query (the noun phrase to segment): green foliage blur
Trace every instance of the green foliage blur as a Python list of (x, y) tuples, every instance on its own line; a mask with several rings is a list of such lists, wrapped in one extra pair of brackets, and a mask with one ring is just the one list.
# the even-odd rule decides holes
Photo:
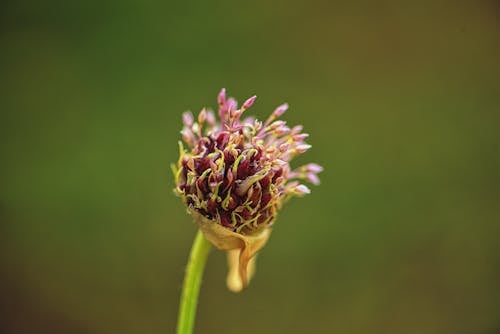
[(173, 333), (185, 264), (196, 228), (174, 194), (169, 164), (177, 160), (182, 111), (216, 106), (216, 95), (223, 86), (241, 102), (255, 93), (259, 98), (250, 111), (262, 119), (283, 101), (291, 106), (285, 118), (291, 125), (303, 124), (313, 148), (295, 163), (315, 162), (323, 165), (322, 184), (307, 197), (291, 201), (279, 215), (271, 240), (259, 256), (255, 278), (243, 294), (231, 294), (225, 286), (226, 262), (224, 253), (212, 251), (201, 291), (196, 333), (364, 333), (487, 334), (500, 332), (500, 248), (499, 237), (500, 195), (500, 3), (496, 1), (361, 2), (339, 1), (108, 1), (6, 1), (0, 5), (0, 333)]

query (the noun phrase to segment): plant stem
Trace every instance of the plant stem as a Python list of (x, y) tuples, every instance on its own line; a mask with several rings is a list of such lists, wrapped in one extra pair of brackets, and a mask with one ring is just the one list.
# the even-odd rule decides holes
[(206, 240), (201, 231), (199, 229), (192, 246), (188, 264), (186, 270), (180, 303), (177, 327), (177, 334), (191, 334), (193, 330), (200, 285), (205, 265), (211, 246), (210, 242)]

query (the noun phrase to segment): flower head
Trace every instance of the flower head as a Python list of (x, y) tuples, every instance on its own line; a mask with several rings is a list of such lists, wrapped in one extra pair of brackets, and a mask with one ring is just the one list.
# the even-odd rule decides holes
[(314, 184), (319, 184), (318, 173), (322, 171), (322, 166), (311, 163), (292, 170), (290, 163), (292, 159), (312, 147), (304, 142), (308, 135), (302, 132), (302, 126), (288, 127), (285, 121), (277, 120), (288, 110), (288, 105), (284, 104), (277, 107), (265, 122), (261, 122), (252, 117), (242, 118), (243, 113), (254, 104), (256, 96), (249, 97), (239, 109), (234, 98), (227, 98), (223, 88), (217, 98), (219, 106), (218, 121), (212, 111), (204, 109), (199, 113), (197, 119), (189, 112), (183, 114), (182, 138), (188, 149), (180, 142), (180, 156), (177, 166), (173, 166), (176, 182), (175, 192), (181, 197), (207, 238), (217, 247), (230, 252), (230, 264), (234, 270), (229, 270), (228, 285), (232, 290), (238, 291), (248, 283), (252, 269), (252, 260), (259, 249), (263, 247), (270, 233), (270, 229), (282, 204), (293, 196), (300, 196), (310, 193), (310, 189), (299, 181), (304, 180)]

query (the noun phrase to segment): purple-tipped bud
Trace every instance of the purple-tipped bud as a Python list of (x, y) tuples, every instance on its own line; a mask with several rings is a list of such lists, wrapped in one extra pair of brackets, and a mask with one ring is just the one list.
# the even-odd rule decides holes
[(310, 163), (306, 165), (306, 170), (307, 170), (313, 173), (319, 173), (323, 171), (323, 167), (315, 163)]
[(300, 125), (296, 125), (298, 126), (294, 126), (291, 131), (291, 135), (295, 135), (298, 134), (302, 131), (303, 127)]
[(255, 95), (251, 97), (244, 102), (242, 106), (242, 110), (245, 110), (250, 108), (254, 103), (257, 97), (256, 95)]
[(310, 189), (306, 186), (301, 184), (301, 185), (296, 186), (294, 189), (298, 195), (299, 194), (302, 195), (309, 194), (311, 193)]
[(222, 106), (226, 101), (226, 92), (225, 88), (222, 88), (219, 94), (217, 99), (219, 106)]
[(187, 143), (189, 146), (193, 145), (194, 137), (194, 136), (191, 130), (186, 128), (185, 127), (182, 131), (181, 129), (181, 133), (183, 141)]
[(314, 173), (310, 172), (309, 174), (308, 172), (306, 176), (308, 181), (315, 185), (319, 185), (320, 184), (320, 180), (318, 176)]
[(213, 127), (214, 125), (215, 127), (216, 121), (215, 116), (213, 112), (211, 111), (207, 111), (206, 120), (209, 125)]
[(198, 117), (198, 121), (201, 125), (202, 124), (205, 122), (207, 115), (206, 109), (204, 107), (200, 113), (199, 113)]
[(302, 144), (300, 145), (299, 145), (295, 148), (298, 153), (303, 153), (310, 149), (311, 147), (311, 145), (307, 144)]
[(182, 116), (183, 120), (183, 124), (187, 127), (190, 128), (193, 124), (194, 119), (192, 113), (189, 111), (185, 111)]
[(289, 107), (290, 106), (286, 103), (283, 104), (279, 106), (274, 110), (273, 114), (275, 117), (279, 117), (283, 115), (287, 110)]
[(279, 147), (280, 152), (285, 152), (289, 149), (290, 145), (291, 144), (285, 143), (283, 145), (282, 143)]
[(281, 120), (277, 120), (279, 121), (276, 121), (272, 123), (269, 126), (270, 129), (275, 129), (282, 126), (286, 125), (286, 121)]
[(309, 137), (309, 134), (305, 133), (300, 133), (302, 134), (298, 134), (293, 136), (293, 140), (297, 142), (303, 141), (305, 139)]
[(290, 132), (290, 128), (285, 125), (281, 125), (283, 126), (280, 126), (275, 129), (275, 133), (279, 136), (281, 136), (289, 132)]

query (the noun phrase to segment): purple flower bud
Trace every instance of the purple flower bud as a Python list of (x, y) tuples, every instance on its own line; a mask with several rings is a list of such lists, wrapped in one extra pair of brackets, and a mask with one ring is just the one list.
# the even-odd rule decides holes
[(206, 120), (209, 125), (213, 127), (216, 123), (216, 121), (214, 113), (211, 111), (207, 111)]
[(319, 185), (320, 183), (319, 177), (314, 173), (310, 172), (312, 173), (307, 173), (307, 180), (313, 184), (315, 185)]
[(194, 118), (193, 117), (192, 113), (189, 111), (185, 111), (182, 116), (184, 125), (189, 128), (193, 125)]
[(283, 104), (279, 106), (274, 110), (273, 114), (275, 117), (279, 117), (283, 115), (287, 110), (289, 107), (290, 106), (286, 103)]
[(294, 135), (298, 134), (302, 131), (303, 127), (300, 125), (296, 125), (298, 126), (294, 126), (291, 131), (291, 134)]
[(306, 144), (302, 144), (300, 145), (299, 145), (295, 148), (298, 153), (303, 153), (305, 152), (313, 146)]
[(309, 137), (309, 134), (305, 133), (300, 133), (302, 134), (298, 134), (293, 136), (293, 140), (297, 142), (300, 142)]
[(285, 125), (281, 125), (283, 126), (280, 126), (275, 129), (275, 133), (279, 136), (283, 135), (289, 132), (290, 132), (290, 128)]
[(286, 121), (281, 120), (277, 120), (279, 121), (276, 121), (272, 123), (269, 126), (270, 129), (275, 129), (279, 127), (284, 126), (286, 123)]
[(193, 146), (194, 144), (194, 139), (195, 141), (194, 135), (190, 129), (186, 128), (184, 128), (181, 132), (182, 137), (183, 141), (187, 143), (189, 146)]
[(306, 169), (311, 172), (315, 173), (319, 173), (323, 171), (323, 167), (315, 163), (310, 163), (306, 165)]
[(285, 144), (281, 144), (279, 147), (279, 150), (282, 152), (284, 152), (288, 150), (290, 146), (291, 145), (287, 143), (283, 143)]
[(299, 185), (295, 187), (295, 191), (299, 194), (310, 194), (311, 191), (310, 190), (307, 186), (300, 184), (302, 185)]
[(221, 106), (225, 104), (226, 100), (226, 92), (225, 88), (222, 88), (219, 94), (217, 99), (219, 106)]
[(199, 113), (198, 117), (198, 121), (200, 124), (200, 125), (204, 123), (206, 119), (207, 115), (206, 109), (204, 107), (200, 113)]
[(251, 97), (244, 102), (242, 106), (242, 110), (245, 110), (250, 108), (254, 103), (257, 97), (256, 95), (255, 95)]

